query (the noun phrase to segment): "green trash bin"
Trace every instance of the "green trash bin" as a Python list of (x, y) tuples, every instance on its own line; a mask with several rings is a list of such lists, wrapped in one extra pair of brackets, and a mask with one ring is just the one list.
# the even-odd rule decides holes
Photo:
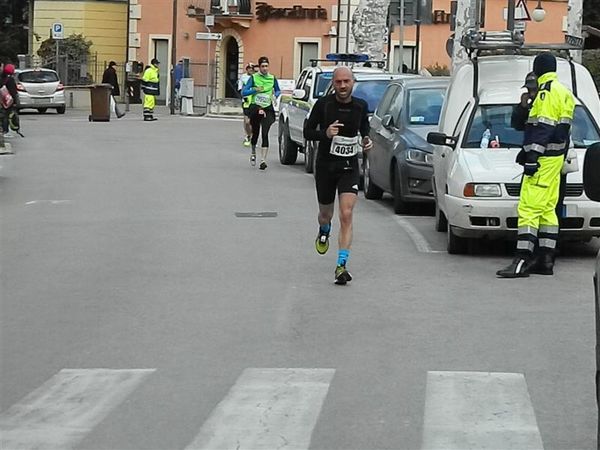
[(106, 122), (110, 121), (110, 99), (112, 90), (112, 86), (109, 84), (98, 84), (90, 86), (91, 100), (91, 113), (89, 116), (89, 121), (93, 121)]

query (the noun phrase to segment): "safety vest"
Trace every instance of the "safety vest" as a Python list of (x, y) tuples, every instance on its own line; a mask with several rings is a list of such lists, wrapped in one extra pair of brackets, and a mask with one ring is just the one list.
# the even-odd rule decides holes
[(159, 68), (151, 64), (144, 72), (142, 79), (142, 89), (144, 94), (157, 96), (160, 95), (159, 72)]
[(273, 101), (275, 78), (272, 74), (263, 75), (259, 73), (252, 75), (254, 87), (262, 86), (263, 89), (262, 92), (257, 92), (251, 96), (250, 102), (259, 106), (265, 108), (271, 105)]
[(538, 78), (539, 89), (531, 108), (525, 129), (524, 142), (524, 150), (537, 152), (545, 156), (559, 156), (565, 154), (568, 148), (570, 139), (570, 129), (574, 114), (575, 102), (573, 94), (559, 82), (556, 72), (549, 72)]

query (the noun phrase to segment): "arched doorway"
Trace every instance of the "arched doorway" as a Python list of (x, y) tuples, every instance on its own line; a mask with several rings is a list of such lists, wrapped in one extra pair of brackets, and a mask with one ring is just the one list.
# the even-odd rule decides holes
[(238, 71), (239, 63), (239, 47), (236, 39), (231, 35), (227, 40), (225, 48), (226, 52), (225, 63), (225, 77), (224, 81), (225, 85), (225, 98), (238, 98), (237, 87), (237, 83), (239, 75)]

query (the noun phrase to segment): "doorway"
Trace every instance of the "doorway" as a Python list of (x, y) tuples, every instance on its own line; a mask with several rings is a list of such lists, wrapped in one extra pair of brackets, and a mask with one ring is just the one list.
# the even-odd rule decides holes
[(160, 95), (155, 98), (158, 105), (165, 105), (168, 94), (167, 89), (169, 77), (169, 73), (168, 69), (170, 64), (169, 59), (169, 39), (153, 39), (154, 57), (160, 62), (159, 69)]
[(239, 47), (235, 38), (230, 36), (227, 41), (225, 49), (226, 50), (225, 67), (225, 98), (238, 98), (237, 85), (239, 75), (238, 71), (239, 65)]

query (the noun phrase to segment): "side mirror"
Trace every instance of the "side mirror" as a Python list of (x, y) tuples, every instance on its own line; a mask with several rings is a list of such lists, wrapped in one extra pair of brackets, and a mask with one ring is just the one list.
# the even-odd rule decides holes
[(456, 137), (447, 136), (446, 134), (438, 132), (429, 132), (427, 136), (427, 142), (431, 144), (448, 146), (454, 149), (456, 147), (457, 141)]
[(306, 94), (305, 90), (303, 89), (294, 89), (291, 97), (297, 100), (301, 100), (305, 98)]
[(394, 125), (392, 116), (388, 114), (386, 114), (382, 119), (382, 124), (385, 128), (389, 128), (393, 126)]
[(585, 154), (583, 170), (583, 181), (585, 193), (587, 197), (596, 202), (600, 202), (600, 143), (595, 143), (588, 148)]

